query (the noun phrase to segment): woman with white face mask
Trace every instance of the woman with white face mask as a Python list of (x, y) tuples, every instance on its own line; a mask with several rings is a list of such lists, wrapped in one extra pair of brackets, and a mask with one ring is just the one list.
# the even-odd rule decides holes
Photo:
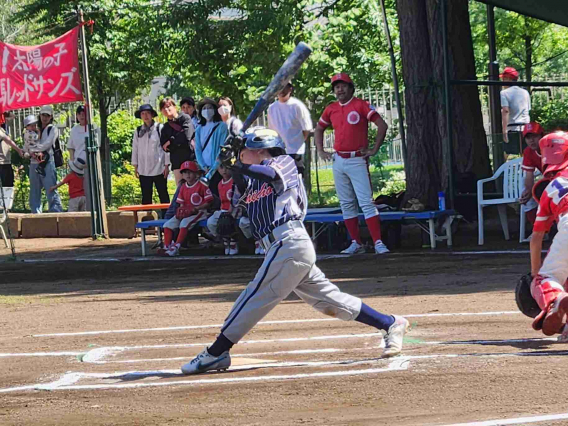
[(226, 123), (228, 130), (233, 136), (238, 134), (242, 130), (243, 124), (241, 120), (237, 118), (236, 109), (234, 104), (232, 100), (228, 97), (220, 97), (218, 101), (219, 108), (218, 111), (224, 123)]
[[(195, 138), (195, 152), (197, 161), (200, 168), (206, 172), (214, 165), (221, 149), (225, 142), (228, 134), (228, 130), (227, 126), (219, 114), (219, 106), (213, 99), (205, 98), (197, 105), (199, 120), (199, 125), (196, 131)], [(217, 184), (221, 178), (220, 174), (216, 172), (211, 179), (209, 185), (212, 192), (218, 196)]]

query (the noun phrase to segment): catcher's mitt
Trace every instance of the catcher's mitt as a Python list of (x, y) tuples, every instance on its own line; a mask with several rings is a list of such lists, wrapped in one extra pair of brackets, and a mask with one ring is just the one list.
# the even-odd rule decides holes
[(217, 225), (217, 231), (219, 236), (223, 238), (229, 238), (233, 236), (237, 232), (236, 225), (236, 221), (234, 217), (228, 212), (223, 212), (219, 217)]
[(541, 311), (537, 303), (532, 296), (530, 288), (531, 287), (532, 277), (530, 273), (522, 276), (518, 282), (515, 291), (515, 299), (518, 307), (521, 312), (528, 317), (535, 318)]
[(183, 207), (178, 207), (178, 209), (176, 211), (176, 218), (179, 220), (183, 219), (192, 215), (194, 210), (186, 207), (181, 206)]

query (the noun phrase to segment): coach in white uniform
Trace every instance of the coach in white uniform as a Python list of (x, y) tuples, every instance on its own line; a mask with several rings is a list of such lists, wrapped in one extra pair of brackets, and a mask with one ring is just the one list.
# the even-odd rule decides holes
[[(341, 253), (350, 254), (366, 253), (360, 237), (359, 226), (359, 206), (363, 212), (370, 233), (374, 243), (375, 253), (381, 254), (390, 252), (381, 239), (380, 219), (378, 211), (374, 203), (367, 158), (376, 155), (385, 138), (388, 126), (374, 108), (367, 101), (354, 97), (355, 85), (347, 73), (340, 73), (332, 77), (331, 82), (337, 101), (328, 105), (325, 109), (317, 125), (315, 132), (315, 141), (319, 156), (325, 160), (333, 160), (333, 172), (336, 189), (346, 227), (352, 239), (351, 245)], [(334, 154), (325, 151), (323, 147), (323, 138), (324, 130), (331, 125), (335, 131)], [(374, 123), (378, 129), (374, 145), (370, 149), (368, 139), (368, 125), (369, 121)]]
[(299, 100), (292, 96), (294, 89), (292, 83), (288, 83), (286, 87), (277, 95), (278, 100), (269, 106), (268, 113), (268, 127), (277, 132), (281, 137), (286, 147), (286, 154), (290, 155), (295, 161), (299, 174), (304, 174), (304, 160), (306, 147), (305, 143), (313, 127), (312, 121), (307, 107)]

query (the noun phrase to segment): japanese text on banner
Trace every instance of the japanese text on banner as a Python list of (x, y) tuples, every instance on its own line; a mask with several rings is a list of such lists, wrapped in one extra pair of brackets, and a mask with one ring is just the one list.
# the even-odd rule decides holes
[(79, 26), (52, 41), (38, 46), (18, 46), (0, 42), (0, 113), (4, 111), (42, 105), (78, 101), (83, 100), (79, 71), (78, 52), (78, 36)]

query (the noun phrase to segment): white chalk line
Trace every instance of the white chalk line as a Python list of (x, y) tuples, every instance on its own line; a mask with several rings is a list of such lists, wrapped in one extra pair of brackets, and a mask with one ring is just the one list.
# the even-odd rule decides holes
[(79, 356), (84, 354), (84, 351), (78, 352), (63, 351), (61, 352), (44, 352), (22, 353), (0, 353), (0, 358), (5, 357), (37, 357), (60, 356)]
[[(143, 332), (168, 331), (185, 330), (191, 330), (213, 328), (220, 328), (224, 324), (210, 324), (206, 325), (184, 326), (161, 327), (157, 328), (129, 329), (94, 331), (71, 332), (65, 333), (60, 333), (38, 334), (32, 335), (32, 337), (62, 337), (69, 336), (92, 335)], [(401, 315), (407, 318), (434, 317), (471, 316), (513, 315), (522, 314), (518, 311), (495, 311), (497, 312), (451, 313), (436, 313), (414, 314)], [(261, 321), (256, 325), (270, 325), (319, 322), (340, 321), (338, 318), (316, 318), (314, 319), (284, 320), (266, 321)]]
[[(390, 361), (386, 368), (379, 368), (359, 370), (349, 370), (299, 374), (247, 377), (235, 377), (211, 379), (200, 379), (162, 382), (98, 384), (92, 385), (73, 385), (80, 380), (86, 378), (112, 379), (117, 378), (143, 378), (164, 375), (177, 375), (185, 377), (180, 370), (162, 370), (141, 372), (135, 371), (109, 373), (66, 373), (59, 380), (49, 383), (0, 389), (0, 393), (15, 392), (25, 390), (67, 390), (90, 389), (131, 388), (157, 386), (166, 386), (228, 383), (287, 380), (320, 377), (330, 377), (368, 374), (404, 370), (408, 369), (409, 361), (401, 356)], [(354, 361), (350, 360), (326, 362), (319, 361), (311, 362), (291, 362), (254, 364), (232, 367), (230, 371), (247, 370), (270, 367), (310, 367), (314, 368), (332, 366), (337, 366), (341, 367), (346, 365), (353, 366), (373, 363), (377, 360)]]
[(548, 421), (554, 421), (559, 420), (568, 419), (568, 413), (558, 414), (544, 415), (528, 417), (522, 417), (506, 419), (502, 419), (483, 421), (474, 422), (466, 423), (457, 423), (443, 426), (502, 426), (534, 423), (538, 423)]

